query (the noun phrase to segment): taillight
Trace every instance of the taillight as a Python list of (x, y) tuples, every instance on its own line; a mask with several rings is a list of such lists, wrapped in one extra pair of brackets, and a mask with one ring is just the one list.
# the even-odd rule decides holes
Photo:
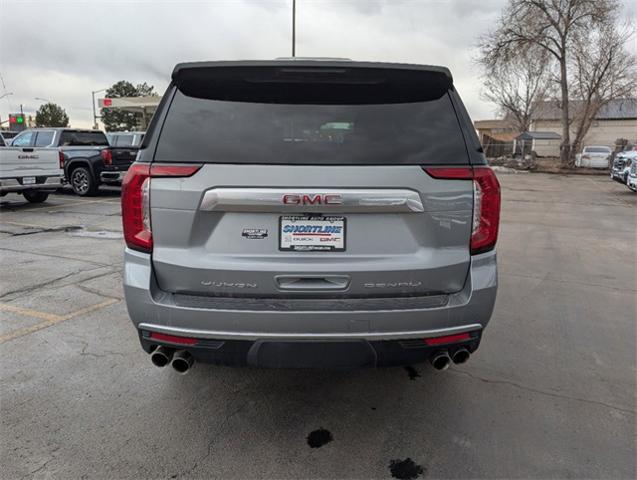
[(103, 161), (104, 165), (112, 165), (112, 152), (108, 149), (105, 149), (101, 150), (100, 155)]
[(471, 239), (471, 253), (476, 254), (492, 250), (495, 246), (497, 241), (499, 225), (501, 198), (500, 193), (500, 186), (496, 176), (492, 169), (488, 167), (475, 167), (473, 171), (474, 189), (474, 221)]
[(58, 152), (59, 160), (59, 167), (62, 171), (64, 168), (65, 160), (65, 156), (63, 152), (61, 151)]
[(472, 233), (470, 243), (471, 255), (485, 252), (493, 249), (497, 241), (500, 212), (500, 186), (496, 176), (492, 169), (486, 166), (478, 166), (476, 167), (424, 167), (425, 171), (433, 178), (440, 179), (473, 180), (474, 203)]
[(153, 165), (142, 163), (134, 163), (128, 170), (122, 184), (121, 202), (122, 206), (122, 215), (124, 238), (128, 247), (135, 250), (150, 253), (153, 247), (150, 211), (150, 189), (152, 177), (189, 177), (198, 171), (201, 165)]

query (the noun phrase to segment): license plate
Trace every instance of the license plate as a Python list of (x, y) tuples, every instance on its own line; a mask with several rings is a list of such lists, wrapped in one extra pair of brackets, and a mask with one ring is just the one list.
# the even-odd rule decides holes
[(280, 240), (279, 249), (283, 251), (345, 251), (346, 220), (344, 216), (298, 215), (280, 216)]
[(23, 177), (22, 182), (23, 185), (31, 185), (36, 183), (36, 178), (34, 177)]

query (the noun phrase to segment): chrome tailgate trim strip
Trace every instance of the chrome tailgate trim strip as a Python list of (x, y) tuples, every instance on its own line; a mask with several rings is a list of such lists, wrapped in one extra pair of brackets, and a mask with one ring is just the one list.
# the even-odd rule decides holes
[(370, 213), (395, 212), (417, 213), (424, 211), (423, 203), (418, 192), (408, 189), (340, 189), (240, 188), (213, 188), (205, 192), (199, 208), (203, 211), (266, 212), (312, 212), (347, 213), (351, 212)]

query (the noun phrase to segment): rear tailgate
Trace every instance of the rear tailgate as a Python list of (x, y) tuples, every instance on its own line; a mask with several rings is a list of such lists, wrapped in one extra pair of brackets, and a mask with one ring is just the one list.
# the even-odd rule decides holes
[[(444, 181), (431, 179), (419, 166), (389, 166), (357, 167), (205, 165), (195, 176), (185, 179), (155, 178), (151, 184), (151, 211), (154, 243), (153, 262), (158, 283), (162, 289), (173, 292), (224, 295), (276, 296), (285, 293), (292, 295), (377, 295), (394, 296), (459, 291), (464, 284), (470, 261), (468, 240), (471, 232), (473, 183), (464, 180)], [(306, 216), (344, 217), (344, 251), (283, 250), (283, 220), (297, 217), (301, 226), (306, 224)], [(353, 200), (340, 205), (287, 205), (281, 202), (284, 195), (303, 195), (305, 191), (315, 196), (324, 192)]]
[(112, 165), (117, 167), (121, 167), (121, 169), (127, 169), (135, 160), (137, 154), (138, 148), (136, 147), (109, 147), (112, 157)]
[(62, 172), (59, 165), (59, 153), (57, 149), (10, 147), (5, 147), (0, 149), (0, 178), (14, 178), (33, 177), (37, 179), (38, 177), (61, 176)]
[(203, 295), (273, 297), (281, 296), (330, 297), (404, 296), (457, 292), (463, 288), (469, 269), (473, 206), (473, 181), (432, 179), (423, 169), (423, 165), (468, 166), (470, 161), (451, 95), (451, 78), (442, 70), (332, 68), (186, 69), (184, 70), (175, 79), (176, 86), (157, 146), (154, 163), (198, 163), (204, 166), (189, 178), (152, 178), (150, 189), (154, 271), (160, 288), (169, 292)]

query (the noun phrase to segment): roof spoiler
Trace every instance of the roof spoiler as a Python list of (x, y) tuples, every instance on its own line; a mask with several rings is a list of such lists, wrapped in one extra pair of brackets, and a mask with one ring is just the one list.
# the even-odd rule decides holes
[(439, 73), (443, 74), (447, 77), (450, 84), (453, 84), (453, 78), (451, 73), (447, 67), (413, 64), (374, 62), (361, 62), (338, 58), (313, 58), (281, 58), (273, 60), (218, 61), (181, 63), (176, 65), (172, 73), (172, 77), (173, 81), (177, 80), (185, 71), (200, 69), (227, 68), (273, 67), (344, 68), (369, 69), (383, 69), (413, 71)]
[(453, 89), (452, 77), (448, 69), (442, 67), (335, 60), (276, 60), (272, 61), (212, 62), (190, 63), (177, 65), (173, 73), (173, 84), (186, 96), (212, 100), (299, 104), (363, 104), (408, 103), (438, 99)]

